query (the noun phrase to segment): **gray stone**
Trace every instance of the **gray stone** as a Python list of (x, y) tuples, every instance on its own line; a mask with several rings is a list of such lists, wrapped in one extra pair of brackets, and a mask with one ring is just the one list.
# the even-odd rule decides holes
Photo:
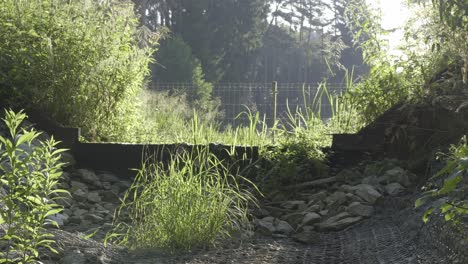
[(324, 207), (319, 204), (315, 204), (313, 205), (308, 207), (305, 211), (308, 212), (318, 212), (323, 209), (323, 208)]
[(402, 193), (405, 189), (402, 185), (396, 182), (395, 183), (391, 183), (385, 186), (384, 188), (386, 193), (387, 193), (392, 196), (398, 195), (398, 194)]
[(339, 191), (347, 193), (353, 192), (354, 189), (352, 188), (354, 187), (346, 184), (342, 185), (338, 188), (338, 192)]
[(388, 183), (397, 182), (406, 187), (410, 187), (411, 183), (409, 176), (409, 173), (400, 167), (396, 167), (394, 168), (386, 171), (384, 175), (386, 179), (386, 183)]
[(321, 210), (323, 211), (319, 211), (319, 214), (322, 216), (327, 216), (329, 214), (329, 210)]
[(67, 214), (69, 216), (73, 215), (73, 211), (72, 210), (68, 208), (64, 208), (62, 212), (65, 214)]
[(99, 179), (94, 172), (86, 169), (78, 169), (76, 172), (78, 176), (82, 179), (83, 182), (90, 184), (92, 184), (98, 187), (101, 187), (101, 184)]
[(275, 218), (271, 217), (266, 217), (262, 219), (257, 219), (254, 221), (256, 226), (256, 231), (262, 234), (266, 235), (270, 235), (276, 231), (276, 229), (273, 223), (273, 222)]
[(345, 212), (344, 212), (332, 217), (317, 225), (318, 229), (322, 231), (336, 231), (341, 230), (345, 228), (362, 220), (361, 216), (352, 217), (349, 213)]
[(367, 203), (371, 204), (372, 205), (376, 203), (378, 199), (382, 197), (382, 196), (373, 186), (366, 184), (360, 184), (356, 186), (355, 187), (355, 194), (361, 198)]
[(109, 182), (102, 182), (102, 188), (105, 190), (111, 190), (112, 186), (113, 185)]
[(288, 222), (289, 223), (293, 226), (298, 226), (302, 221), (304, 217), (304, 213), (300, 212), (295, 212), (297, 213), (293, 213), (282, 216), (281, 219)]
[(256, 208), (252, 210), (251, 211), (252, 214), (258, 218), (262, 218), (265, 217), (270, 216), (270, 212), (269, 211), (265, 209), (260, 207), (261, 208)]
[(73, 224), (80, 224), (82, 221), (81, 217), (77, 216), (72, 216), (68, 219), (68, 223)]
[(277, 219), (275, 219), (274, 223), (276, 230), (275, 232), (277, 232), (281, 234), (288, 235), (289, 235), (294, 232), (294, 228), (287, 222), (283, 220)]
[(306, 213), (302, 220), (301, 225), (307, 225), (314, 224), (320, 221), (322, 217), (319, 214), (315, 213)]
[(83, 209), (79, 208), (73, 211), (73, 216), (75, 216), (79, 217), (86, 213), (88, 213), (88, 210)]
[(79, 189), (72, 193), (74, 199), (77, 201), (85, 201), (87, 199), (88, 195), (88, 193), (81, 189)]
[(117, 208), (117, 205), (110, 203), (104, 203), (103, 206), (103, 208), (112, 212)]
[(101, 197), (97, 191), (92, 191), (94, 192), (90, 192), (87, 196), (87, 200), (91, 202), (96, 203), (101, 202)]
[(70, 182), (71, 186), (70, 192), (72, 192), (72, 193), (79, 189), (81, 189), (85, 191), (89, 190), (88, 189), (88, 186), (84, 183), (77, 181), (72, 181)]
[(338, 191), (336, 192), (326, 198), (325, 201), (328, 206), (333, 207), (335, 207), (344, 204), (347, 200), (346, 194), (343, 192)]
[(363, 179), (362, 179), (361, 183), (365, 184), (374, 185), (381, 184), (379, 183), (383, 182), (383, 179), (379, 177), (379, 178), (374, 175), (366, 177)]
[(306, 208), (306, 202), (304, 201), (300, 201), (301, 200), (297, 201), (288, 201), (281, 203), (280, 207), (281, 206), (283, 208), (293, 210), (301, 210)]
[(329, 194), (325, 191), (321, 191), (321, 192), (316, 193), (309, 196), (308, 198), (309, 204), (315, 204), (316, 202), (323, 201), (328, 195)]
[(358, 202), (353, 202), (347, 207), (346, 212), (354, 216), (358, 216), (369, 217), (374, 213), (374, 209), (372, 206), (364, 205)]

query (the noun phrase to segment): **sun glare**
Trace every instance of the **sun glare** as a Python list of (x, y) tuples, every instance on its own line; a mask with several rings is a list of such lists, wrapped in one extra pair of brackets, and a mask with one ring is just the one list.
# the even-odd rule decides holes
[(367, 0), (368, 3), (375, 8), (379, 9), (381, 12), (382, 18), (381, 22), (384, 29), (390, 31), (389, 35), (385, 38), (389, 40), (390, 54), (398, 55), (399, 53), (396, 49), (400, 44), (403, 40), (404, 32), (403, 28), (405, 23), (411, 15), (411, 11), (405, 4), (406, 0)]

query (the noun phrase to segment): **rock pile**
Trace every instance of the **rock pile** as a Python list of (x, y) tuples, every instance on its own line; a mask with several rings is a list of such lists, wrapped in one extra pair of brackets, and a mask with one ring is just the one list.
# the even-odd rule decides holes
[(69, 172), (64, 172), (62, 181), (59, 185), (60, 188), (70, 191), (71, 196), (66, 196), (59, 200), (64, 207), (63, 212), (52, 217), (66, 231), (72, 232), (76, 231), (88, 234), (95, 233), (94, 239), (101, 240), (104, 236), (111, 228), (115, 210), (120, 204), (120, 200), (123, 196), (125, 192), (131, 185), (129, 181), (120, 179), (119, 177), (108, 172), (96, 172), (86, 169), (77, 169)]
[(254, 223), (259, 234), (283, 237), (291, 236), (302, 242), (312, 242), (316, 240), (319, 232), (342, 230), (373, 215), (380, 200), (387, 196), (396, 196), (404, 193), (415, 178), (414, 174), (396, 165), (394, 161), (387, 161), (379, 166), (373, 164), (369, 165), (362, 171), (345, 169), (333, 177), (334, 181), (320, 188), (316, 187), (308, 191), (298, 193), (294, 196), (300, 199), (285, 201), (275, 201), (275, 196), (260, 209), (253, 212), (255, 216)]

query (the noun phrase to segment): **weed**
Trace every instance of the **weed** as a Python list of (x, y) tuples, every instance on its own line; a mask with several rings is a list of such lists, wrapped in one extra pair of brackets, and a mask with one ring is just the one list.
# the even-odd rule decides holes
[(131, 249), (152, 248), (162, 248), (173, 252), (177, 250), (190, 249), (197, 246), (211, 245), (221, 238), (226, 237), (233, 231), (241, 228), (247, 223), (248, 209), (249, 204), (255, 203), (254, 195), (239, 185), (238, 180), (251, 183), (240, 175), (231, 174), (229, 169), (215, 156), (209, 153), (207, 147), (203, 147), (179, 153), (175, 153), (166, 168), (162, 163), (146, 162), (139, 170), (132, 186), (126, 193), (122, 203), (117, 212), (115, 223), (115, 230), (107, 235), (106, 241), (113, 241), (127, 246)]

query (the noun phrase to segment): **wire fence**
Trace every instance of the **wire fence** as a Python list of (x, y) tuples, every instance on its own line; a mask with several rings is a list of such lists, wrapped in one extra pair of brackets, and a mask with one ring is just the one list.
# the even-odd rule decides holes
[[(320, 113), (322, 119), (330, 118), (332, 114), (331, 105), (327, 96), (315, 97), (319, 88), (319, 84), (289, 83), (278, 83), (220, 83), (213, 86), (213, 97), (220, 101), (220, 109), (223, 113), (221, 121), (226, 125), (229, 124), (235, 127), (240, 124), (245, 124), (249, 121), (246, 115), (239, 115), (248, 109), (255, 113), (259, 113), (261, 119), (265, 118), (267, 124), (271, 126), (275, 120), (275, 116), (279, 119), (285, 119), (289, 108), (293, 113), (299, 109), (303, 110), (307, 107), (315, 107), (315, 111)], [(198, 88), (191, 83), (151, 83), (151, 89), (157, 91), (172, 91), (180, 93), (194, 94)], [(338, 94), (342, 93), (347, 89), (341, 84), (327, 84), (326, 87), (329, 94)]]

